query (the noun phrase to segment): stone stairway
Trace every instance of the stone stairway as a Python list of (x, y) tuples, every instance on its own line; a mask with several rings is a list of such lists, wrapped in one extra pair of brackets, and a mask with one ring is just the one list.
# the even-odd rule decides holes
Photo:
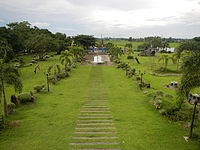
[(117, 133), (114, 121), (113, 122), (112, 112), (106, 101), (97, 100), (93, 101), (91, 100), (86, 103), (86, 104), (82, 106), (80, 113), (79, 119), (77, 121), (74, 134), (72, 138), (73, 142), (68, 145), (70, 145), (70, 149), (68, 150), (120, 150), (119, 148), (119, 144), (118, 140)]

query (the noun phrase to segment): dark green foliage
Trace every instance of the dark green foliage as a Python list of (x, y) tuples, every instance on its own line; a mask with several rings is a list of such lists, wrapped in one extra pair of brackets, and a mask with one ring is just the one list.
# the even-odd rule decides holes
[(15, 104), (11, 103), (12, 104), (8, 104), (8, 114), (13, 114), (14, 112), (14, 108), (17, 106)]
[(35, 98), (29, 93), (22, 93), (18, 95), (17, 98), (19, 100), (20, 104), (26, 104), (32, 102), (34, 102)]
[(44, 89), (45, 85), (36, 85), (36, 87), (35, 85), (33, 89), (38, 92), (39, 92)]
[(92, 37), (94, 36), (86, 35), (79, 35), (75, 37), (74, 38), (75, 43), (79, 46), (82, 46), (87, 49), (91, 46), (93, 46), (91, 47), (95, 46), (96, 42), (96, 38)]
[(132, 43), (127, 43), (125, 46), (125, 47), (132, 48), (133, 47)]
[(155, 96), (163, 96), (165, 94), (161, 91), (156, 91)]
[(134, 59), (134, 56), (127, 56), (127, 59)]
[(59, 74), (58, 77), (58, 78), (63, 79), (69, 76), (69, 73), (67, 72), (63, 72)]

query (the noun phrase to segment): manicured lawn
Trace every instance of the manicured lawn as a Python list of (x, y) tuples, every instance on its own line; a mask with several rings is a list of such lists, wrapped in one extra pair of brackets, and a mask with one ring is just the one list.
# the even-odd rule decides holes
[(110, 102), (114, 112), (114, 115), (119, 132), (119, 136), (121, 137), (122, 148), (125, 150), (129, 149), (146, 150), (146, 149), (151, 150), (196, 150), (200, 148), (193, 143), (188, 143), (183, 140), (183, 135), (188, 135), (188, 131), (181, 128), (178, 124), (171, 123), (161, 116), (158, 112), (149, 102), (149, 98), (143, 95), (142, 93), (132, 80), (126, 78), (124, 72), (111, 67), (103, 68), (104, 83), (109, 95)]
[[(74, 141), (71, 138), (75, 130), (76, 121), (80, 113), (80, 108), (87, 100), (107, 99), (109, 104), (112, 109), (112, 113), (114, 117), (114, 121), (117, 128), (117, 135), (120, 143), (119, 147), (124, 150), (190, 150), (198, 150), (199, 148), (194, 142), (185, 142), (183, 136), (188, 135), (188, 130), (183, 129), (180, 125), (170, 122), (163, 117), (158, 112), (149, 102), (150, 99), (140, 91), (132, 79), (127, 79), (125, 72), (114, 67), (102, 66), (80, 66), (71, 72), (71, 76), (68, 78), (60, 81), (55, 85), (51, 85), (51, 93), (43, 92), (36, 95), (37, 99), (34, 104), (26, 105), (17, 109), (17, 113), (9, 117), (7, 121), (15, 120), (19, 120), (22, 122), (20, 126), (6, 129), (0, 132), (0, 149), (5, 150), (57, 150), (69, 148), (69, 143)], [(24, 84), (24, 91), (29, 92), (35, 84), (40, 84), (45, 83), (45, 77), (43, 73), (49, 64), (57, 63), (59, 58), (55, 57), (46, 62), (41, 62), (41, 71), (37, 74), (33, 74), (33, 67), (27, 68), (23, 68), (21, 71)], [(161, 88), (160, 80), (156, 80), (153, 84), (156, 88)], [(153, 80), (155, 78), (149, 76), (149, 80)], [(7, 93), (12, 93), (9, 87)], [(168, 78), (165, 83), (173, 79)], [(155, 77), (164, 80), (164, 77)], [(106, 148), (114, 148), (111, 146), (107, 146)], [(99, 146), (94, 146), (94, 148), (99, 148)]]

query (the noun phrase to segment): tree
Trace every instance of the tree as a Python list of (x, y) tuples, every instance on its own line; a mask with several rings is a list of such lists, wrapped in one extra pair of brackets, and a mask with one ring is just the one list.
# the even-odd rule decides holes
[(20, 79), (20, 75), (17, 69), (12, 66), (5, 64), (1, 61), (0, 64), (0, 95), (1, 93), (3, 97), (3, 101), (4, 115), (6, 116), (8, 115), (8, 111), (6, 97), (6, 93), (5, 84), (9, 84), (14, 86), (15, 91), (21, 92), (22, 90), (22, 83)]
[(125, 47), (132, 48), (133, 47), (132, 43), (127, 43), (125, 46)]
[(83, 56), (83, 48), (79, 47), (69, 47), (69, 51), (73, 56), (73, 60), (76, 62), (80, 60), (82, 60)]
[(115, 60), (113, 59), (118, 59), (119, 55), (122, 55), (123, 53), (122, 49), (119, 47), (114, 46), (115, 47), (110, 48), (109, 51), (109, 52), (111, 56), (111, 59)]
[(91, 45), (92, 47), (95, 46), (96, 42), (96, 38), (92, 37), (94, 36), (86, 35), (79, 35), (75, 37), (74, 38), (75, 43), (79, 46), (82, 46), (86, 49), (88, 49)]
[(167, 55), (162, 55), (158, 60), (159, 63), (162, 59), (163, 60), (164, 68), (165, 69), (166, 69), (168, 64), (169, 58), (169, 56)]
[(65, 72), (69, 71), (71, 65), (71, 61), (70, 57), (72, 57), (72, 54), (68, 51), (66, 50), (62, 52), (60, 58), (61, 64), (65, 66)]
[(179, 55), (185, 51), (190, 51), (189, 56), (185, 56), (183, 60), (183, 62), (181, 66), (181, 69), (183, 73), (183, 75), (181, 79), (181, 83), (179, 92), (180, 96), (180, 107), (183, 102), (183, 99), (188, 95), (191, 90), (195, 88), (200, 86), (200, 48), (200, 41), (196, 40), (197, 38), (192, 39), (194, 40), (190, 40), (182, 42), (179, 47), (178, 50)]
[(28, 52), (32, 52), (32, 51), (38, 55), (40, 59), (42, 58), (45, 53), (46, 52), (51, 51), (57, 48), (56, 47), (56, 46), (54, 42), (54, 39), (50, 36), (46, 34), (37, 34), (39, 35), (35, 34), (37, 35), (32, 35), (26, 42), (26, 47), (28, 51)]
[(133, 41), (133, 38), (132, 37), (129, 37), (128, 41), (131, 41), (129, 42)]
[(7, 43), (7, 41), (1, 38), (0, 39), (0, 59), (3, 59), (3, 62), (7, 62), (6, 63), (13, 59), (14, 57), (14, 53), (11, 46)]
[[(54, 65), (50, 65), (47, 71), (47, 72), (49, 75), (53, 74), (54, 78), (54, 81), (57, 81), (58, 80), (58, 76), (61, 72), (60, 66), (57, 64), (52, 64)], [(53, 72), (54, 73), (52, 73), (52, 72)]]

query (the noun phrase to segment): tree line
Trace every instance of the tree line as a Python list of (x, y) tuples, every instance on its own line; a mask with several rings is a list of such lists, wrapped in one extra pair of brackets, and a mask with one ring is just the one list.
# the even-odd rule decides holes
[(79, 35), (72, 37), (67, 35), (63, 33), (58, 32), (54, 34), (47, 29), (41, 29), (36, 26), (32, 26), (29, 22), (25, 21), (21, 22), (18, 22), (10, 23), (3, 27), (0, 27), (0, 59), (4, 59), (5, 62), (9, 62), (11, 60), (17, 55), (24, 53), (32, 54), (36, 54), (41, 58), (44, 54), (45, 53), (53, 51), (57, 52), (57, 54), (61, 54), (61, 51), (68, 50), (69, 46), (76, 46), (81, 47), (84, 49), (86, 49), (91, 46), (94, 46), (96, 42), (96, 38), (92, 36), (88, 35)]

